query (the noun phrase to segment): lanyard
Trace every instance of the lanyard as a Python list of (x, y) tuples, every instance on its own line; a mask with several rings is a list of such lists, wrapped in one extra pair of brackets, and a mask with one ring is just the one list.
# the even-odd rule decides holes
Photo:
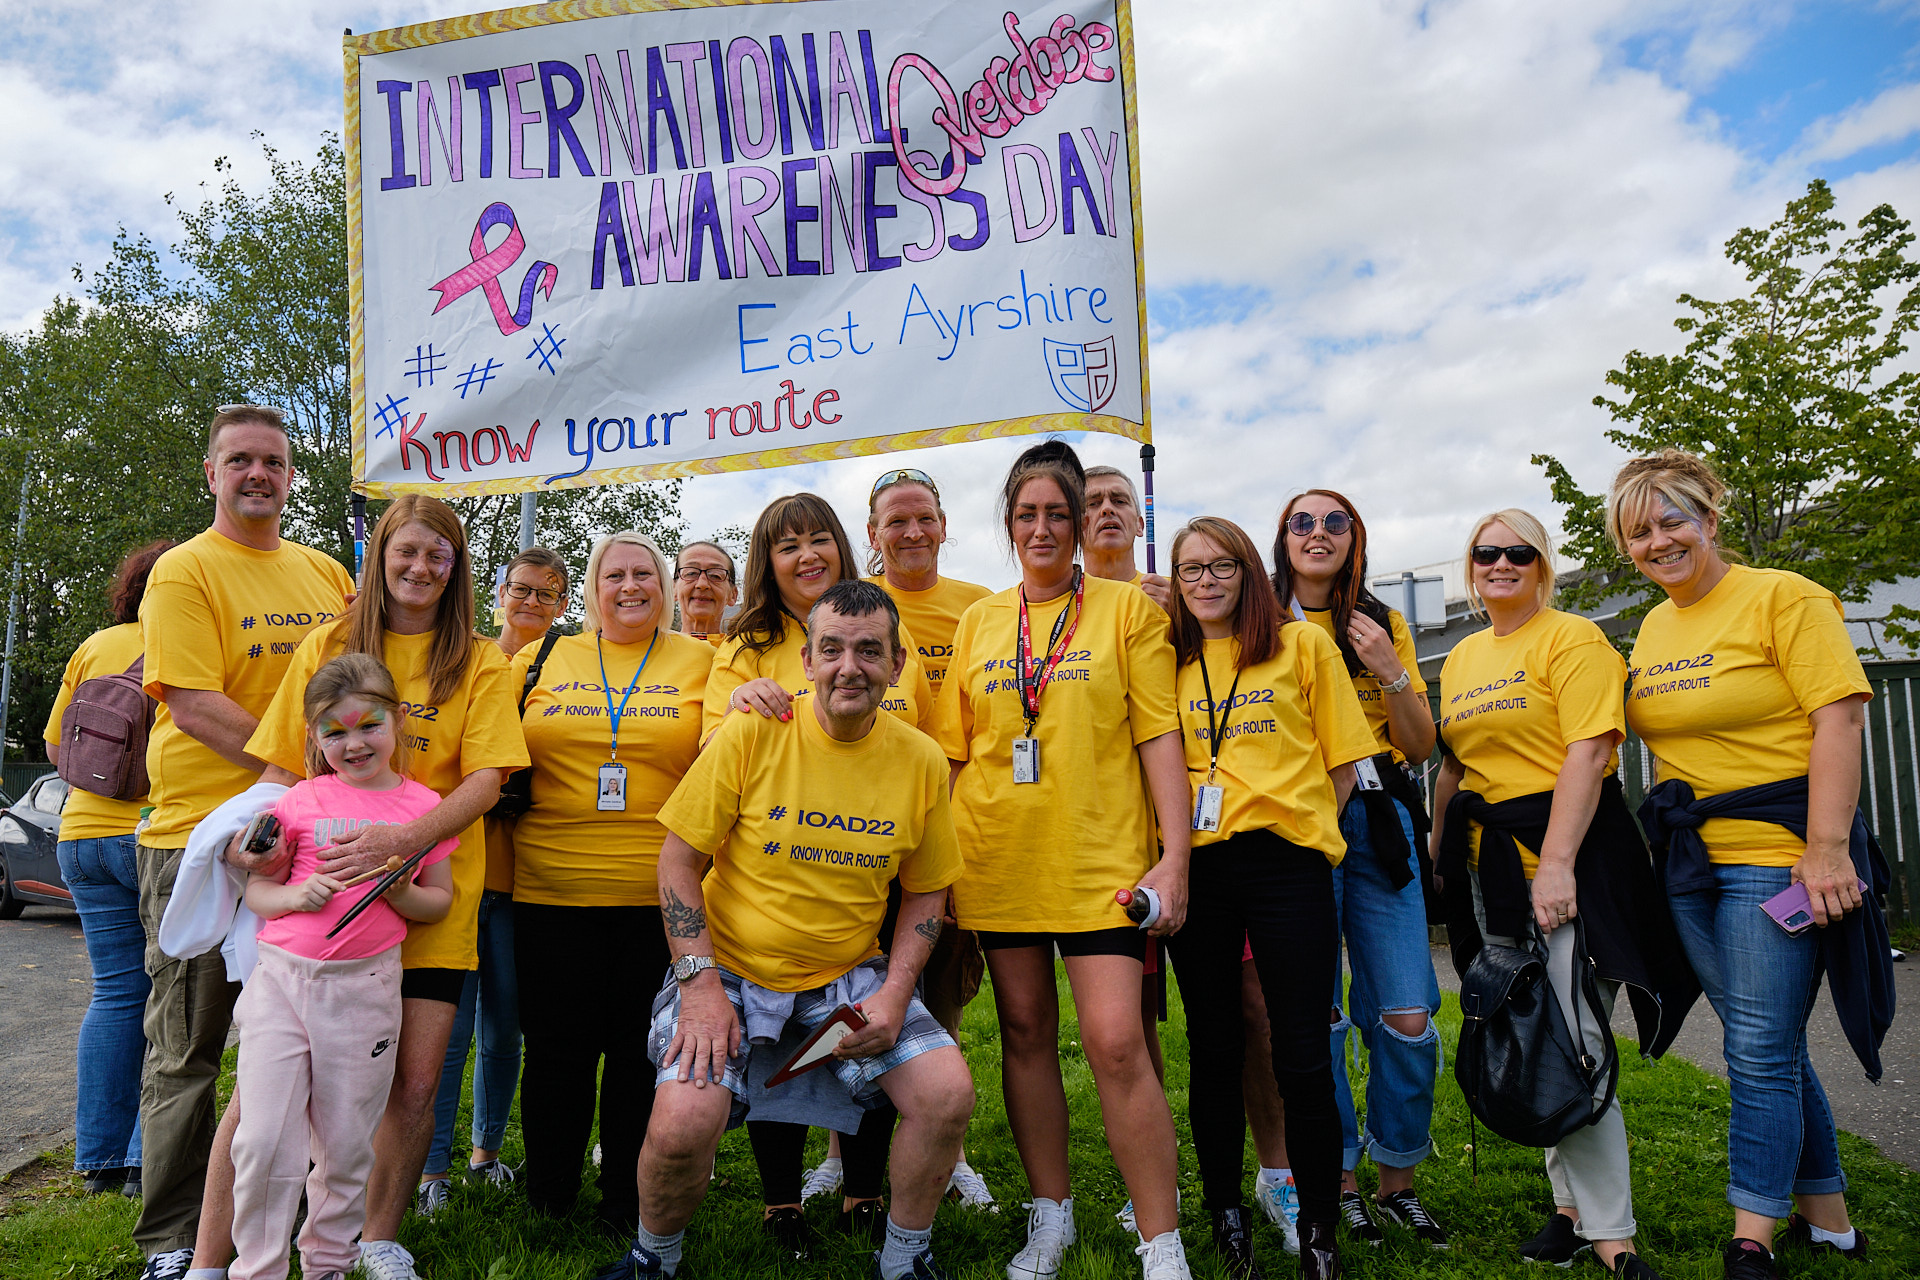
[(1218, 760), (1240, 677), (1243, 672), (1237, 670), (1224, 707), (1220, 708), (1219, 724), (1215, 726), (1214, 715), (1215, 709), (1206, 659), (1203, 651), (1199, 661), (1208, 702), (1208, 715), (1210, 760), (1207, 784), (1213, 783)]
[[(1064, 608), (1056, 619), (1046, 652), (1039, 662), (1033, 662), (1028, 607), (1024, 583), (1021, 587), (1016, 660), (1019, 693), (1026, 718), (1026, 736), (1031, 737), (1038, 717), (1040, 697), (1061, 661), (1069, 650), (1083, 610), (1084, 581), (1081, 569), (1076, 566), (1074, 573), (1074, 598), (1069, 608)], [(1062, 628), (1066, 627), (1069, 611), (1073, 616), (1072, 626), (1066, 629), (1062, 644)]]
[(625, 710), (634, 691), (639, 687), (641, 676), (659, 637), (659, 628), (657, 628), (616, 713), (612, 700), (610, 684), (604, 659), (603, 638), (596, 632), (596, 646), (599, 658), (603, 692), (606, 697), (610, 722), (610, 760), (617, 760), (618, 733)]

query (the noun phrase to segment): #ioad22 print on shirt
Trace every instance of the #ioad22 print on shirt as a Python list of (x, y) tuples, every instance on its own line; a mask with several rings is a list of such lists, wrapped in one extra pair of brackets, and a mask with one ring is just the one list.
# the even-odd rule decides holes
[(812, 0), (679, 8), (637, 0), (577, 0), (345, 37), (356, 474), (366, 494), (512, 492), (764, 467), (1028, 432), (1095, 429), (1150, 441), (1130, 14), (1125, 2), (982, 5), (974, 0)]

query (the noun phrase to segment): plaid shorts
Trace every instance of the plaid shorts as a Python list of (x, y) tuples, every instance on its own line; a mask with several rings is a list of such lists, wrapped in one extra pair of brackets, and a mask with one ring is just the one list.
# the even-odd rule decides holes
[[(880, 1077), (921, 1054), (956, 1044), (916, 995), (910, 999), (901, 1031), (893, 1047), (881, 1054), (851, 1059), (833, 1058), (823, 1070), (830, 1072), (855, 1102), (871, 1106), (881, 1099)], [(796, 993), (783, 1040), (797, 1029), (803, 1036), (819, 1026), (841, 1004), (866, 1000), (879, 991), (887, 974), (887, 957), (882, 954), (864, 962), (833, 983)], [(670, 974), (653, 1004), (648, 1046), (649, 1058), (657, 1068), (656, 1085), (677, 1081), (678, 1063), (666, 1060), (676, 1032), (680, 1005), (680, 985)], [(721, 1082), (736, 1099), (729, 1127), (744, 1119), (749, 1078), (762, 1081), (783, 1066), (772, 1044), (756, 1045), (748, 1040), (740, 1053), (727, 1060)], [(743, 979), (723, 967), (717, 969), (737, 1016), (745, 1026)], [(810, 1083), (803, 1075), (781, 1089)]]

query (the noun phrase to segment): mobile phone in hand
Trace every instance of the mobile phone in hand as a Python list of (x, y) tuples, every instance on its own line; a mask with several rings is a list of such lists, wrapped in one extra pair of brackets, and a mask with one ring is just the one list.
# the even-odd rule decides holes
[[(1759, 906), (1788, 936), (1799, 936), (1815, 926), (1809, 892), (1803, 883), (1796, 882)], [(1870, 887), (1863, 881), (1857, 881), (1864, 902)]]
[(255, 815), (243, 831), (241, 842), (243, 850), (251, 854), (264, 854), (272, 849), (280, 833), (280, 824), (272, 811), (265, 811)]

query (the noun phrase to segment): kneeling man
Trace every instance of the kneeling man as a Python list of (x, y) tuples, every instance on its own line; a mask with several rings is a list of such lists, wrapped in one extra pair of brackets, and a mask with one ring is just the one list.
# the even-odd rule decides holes
[[(939, 1278), (930, 1248), (931, 1226), (975, 1099), (969, 1072), (958, 1047), (913, 994), (917, 979), (942, 927), (944, 896), (962, 869), (948, 802), (949, 766), (934, 741), (879, 707), (905, 664), (896, 608), (884, 589), (849, 579), (829, 588), (810, 612), (804, 666), (816, 689), (784, 722), (749, 713), (731, 714), (719, 727), (660, 815), (666, 835), (658, 870), (661, 910), (674, 959), (673, 977), (655, 1002), (650, 1046), (659, 1081), (639, 1165), (640, 1225), (633, 1248), (598, 1280), (674, 1275), (685, 1228), (705, 1194), (721, 1135), (744, 1118), (749, 1091), (783, 1066), (772, 1046), (786, 1033), (816, 1028), (842, 1004), (855, 1005), (868, 1020), (839, 1043), (828, 1070), (855, 1100), (890, 1099), (901, 1115), (891, 1148), (891, 1206), (878, 1269), (883, 1280)], [(892, 878), (904, 891), (889, 961), (875, 945)]]

